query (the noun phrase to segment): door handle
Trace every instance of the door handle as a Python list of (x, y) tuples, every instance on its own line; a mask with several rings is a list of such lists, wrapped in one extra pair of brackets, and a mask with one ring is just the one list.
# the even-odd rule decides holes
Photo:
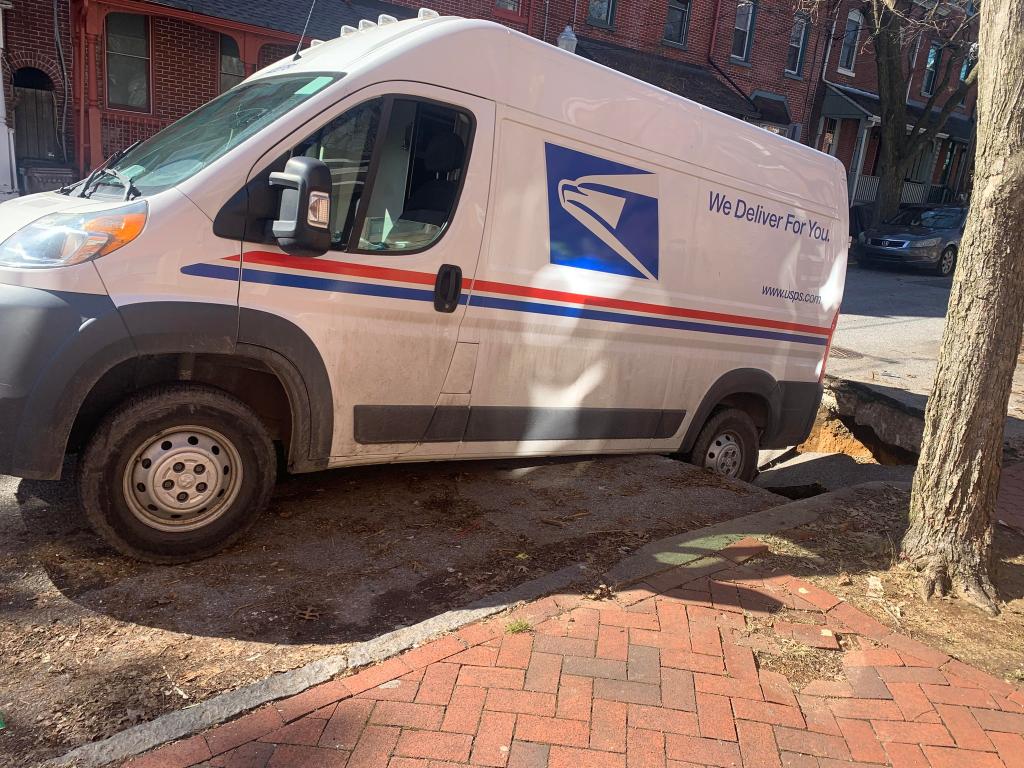
[(461, 267), (456, 265), (444, 264), (439, 269), (435, 283), (434, 294), (434, 307), (437, 312), (452, 313), (457, 309), (461, 295), (463, 274)]

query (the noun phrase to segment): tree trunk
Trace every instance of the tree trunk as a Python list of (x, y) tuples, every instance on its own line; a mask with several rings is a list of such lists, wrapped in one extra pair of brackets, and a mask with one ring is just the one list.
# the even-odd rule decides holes
[(984, 0), (981, 13), (976, 176), (969, 214), (951, 294), (933, 392), (927, 404), (921, 458), (913, 481), (909, 528), (903, 542), (903, 555), (923, 571), (922, 591), (926, 597), (951, 591), (992, 613), (998, 610), (997, 596), (991, 580), (993, 521), (999, 481), (1003, 434), (1012, 377), (1020, 348), (1024, 318), (1024, 85), (1019, 75), (1024, 69), (1024, 0)]
[(879, 12), (874, 44), (880, 103), (880, 126), (881, 136), (880, 179), (872, 219), (872, 227), (896, 215), (901, 201), (903, 182), (910, 165), (907, 159), (908, 150), (907, 117), (905, 98), (906, 76), (903, 70), (902, 31), (900, 17), (883, 7)]

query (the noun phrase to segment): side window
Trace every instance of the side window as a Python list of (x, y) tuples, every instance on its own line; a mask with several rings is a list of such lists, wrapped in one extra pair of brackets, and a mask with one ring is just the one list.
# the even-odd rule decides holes
[(332, 249), (344, 250), (349, 242), (360, 201), (363, 196), (382, 113), (383, 99), (375, 99), (357, 106), (341, 115), (293, 150), (293, 156), (307, 156), (322, 160), (330, 170), (332, 178), (331, 217)]
[(421, 250), (439, 238), (452, 218), (465, 174), (474, 124), (468, 114), (455, 108), (418, 100), (397, 97), (392, 100), (384, 132), (377, 137), (377, 154), (370, 198), (364, 215), (357, 250), (401, 252)]

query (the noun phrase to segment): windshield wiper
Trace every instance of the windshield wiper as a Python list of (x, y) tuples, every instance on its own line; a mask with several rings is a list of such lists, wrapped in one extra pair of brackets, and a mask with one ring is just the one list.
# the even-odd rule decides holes
[[(113, 168), (107, 168), (100, 168), (97, 172), (100, 177), (105, 176), (109, 176), (119, 182), (125, 188), (124, 200), (129, 201), (142, 194), (134, 185), (134, 179), (129, 178), (122, 173)], [(98, 179), (97, 182), (95, 186), (98, 186)]]
[[(98, 167), (92, 171), (85, 181), (78, 196), (82, 198), (88, 197), (89, 188), (99, 175), (121, 159), (130, 152), (142, 142), (141, 138), (130, 145), (114, 153)], [(127, 196), (128, 190), (126, 185), (126, 194)]]

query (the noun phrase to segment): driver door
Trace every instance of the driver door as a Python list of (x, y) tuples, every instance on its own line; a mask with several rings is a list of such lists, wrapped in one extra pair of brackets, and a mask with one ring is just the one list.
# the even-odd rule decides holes
[(306, 334), (320, 353), (330, 379), (332, 407), (320, 409), (333, 417), (332, 465), (386, 461), (416, 449), (438, 458), (456, 454), (457, 438), (446, 439), (435, 417), (453, 358), (466, 305), (461, 281), (471, 280), (477, 267), (488, 195), (494, 120), (494, 102), (428, 85), (392, 82), (355, 93), (325, 115), (321, 125), (298, 132), (266, 154), (254, 168), (250, 181), (282, 168), (288, 157), (301, 154), (321, 159), (332, 171), (331, 250), (317, 258), (290, 256), (269, 239), (243, 241), (240, 295), (240, 339), (258, 310), (288, 319)]

